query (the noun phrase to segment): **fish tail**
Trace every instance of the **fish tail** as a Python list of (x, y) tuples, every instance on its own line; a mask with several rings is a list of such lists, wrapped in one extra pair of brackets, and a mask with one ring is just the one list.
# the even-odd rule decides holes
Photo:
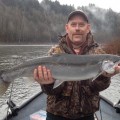
[(1, 96), (6, 92), (8, 88), (10, 83), (4, 81), (2, 77), (3, 71), (0, 71), (0, 96)]
[(2, 70), (0, 70), (0, 77), (2, 75), (4, 71)]
[(6, 83), (6, 82), (0, 80), (0, 96), (1, 96), (6, 92), (8, 88), (10, 83)]

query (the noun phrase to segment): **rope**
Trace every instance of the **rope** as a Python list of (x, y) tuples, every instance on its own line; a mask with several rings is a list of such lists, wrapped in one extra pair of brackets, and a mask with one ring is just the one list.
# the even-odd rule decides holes
[[(12, 81), (10, 91), (10, 96), (8, 98), (8, 103), (11, 101), (13, 90), (13, 85), (14, 81)], [(8, 104), (7, 113), (7, 116), (5, 120), (8, 120), (8, 115), (10, 114), (9, 110), (10, 108)]]
[(100, 114), (101, 120), (103, 120), (101, 108), (101, 105), (100, 107)]
[(95, 120), (99, 120), (97, 115), (96, 114), (95, 112), (94, 117), (95, 115)]

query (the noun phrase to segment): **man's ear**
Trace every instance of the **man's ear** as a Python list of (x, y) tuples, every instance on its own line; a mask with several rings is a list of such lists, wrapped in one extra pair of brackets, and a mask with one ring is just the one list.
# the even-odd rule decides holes
[(87, 33), (89, 33), (91, 28), (90, 24), (88, 24), (87, 29)]
[(66, 24), (65, 27), (66, 33), (68, 33), (68, 24)]

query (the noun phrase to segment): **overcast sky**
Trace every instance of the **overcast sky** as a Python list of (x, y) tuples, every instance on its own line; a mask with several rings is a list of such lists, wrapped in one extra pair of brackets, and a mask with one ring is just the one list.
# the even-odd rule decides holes
[[(79, 6), (83, 6), (81, 5), (85, 6), (89, 4), (89, 3), (93, 3), (97, 6), (101, 8), (105, 8), (106, 9), (110, 8), (114, 11), (116, 12), (120, 12), (120, 7), (119, 0), (56, 0), (60, 2), (60, 4), (65, 4), (70, 5), (70, 4), (75, 6), (76, 9), (78, 5)], [(57, 1), (55, 0), (50, 0), (53, 1)], [(43, 0), (39, 0), (40, 2)]]

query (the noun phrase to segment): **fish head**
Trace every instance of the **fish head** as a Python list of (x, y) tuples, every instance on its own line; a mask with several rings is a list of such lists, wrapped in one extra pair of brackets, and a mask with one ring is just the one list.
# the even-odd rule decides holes
[(103, 61), (102, 66), (102, 70), (106, 72), (111, 74), (115, 72), (114, 65), (115, 65), (113, 61), (107, 60), (105, 61)]

